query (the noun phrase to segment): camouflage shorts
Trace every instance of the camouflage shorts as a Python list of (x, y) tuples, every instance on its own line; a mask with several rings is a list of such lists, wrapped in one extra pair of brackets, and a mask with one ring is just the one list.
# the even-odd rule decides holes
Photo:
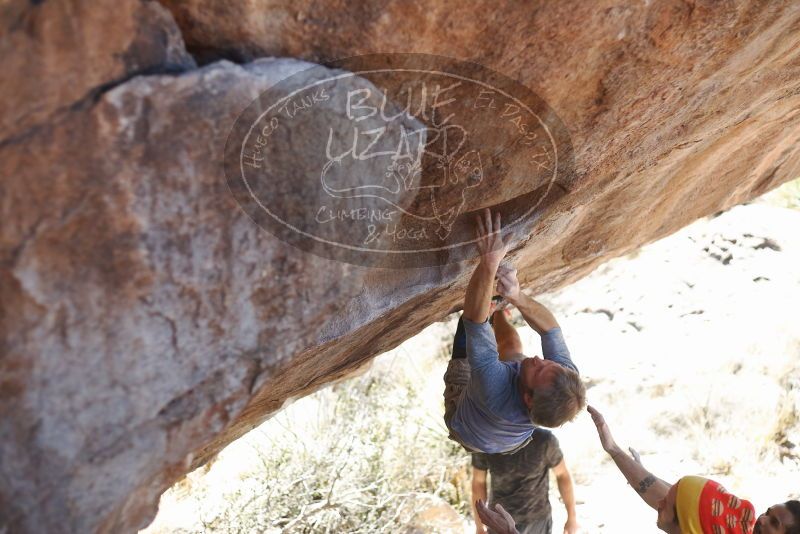
[(465, 358), (455, 358), (450, 360), (448, 367), (444, 375), (445, 388), (444, 393), (444, 401), (445, 407), (444, 420), (449, 432), (449, 438), (460, 444), (468, 452), (480, 452), (465, 444), (451, 427), (451, 421), (455, 413), (457, 407), (469, 381), (471, 372), (469, 361)]

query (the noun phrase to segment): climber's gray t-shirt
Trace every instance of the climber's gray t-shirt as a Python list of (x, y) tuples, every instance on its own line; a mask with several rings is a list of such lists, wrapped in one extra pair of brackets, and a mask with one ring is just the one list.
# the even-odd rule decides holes
[[(466, 352), (470, 367), (470, 379), (461, 397), (450, 424), (463, 443), (476, 450), (488, 453), (502, 453), (514, 450), (525, 443), (531, 436), (535, 427), (531, 421), (518, 389), (520, 362), (500, 362), (493, 330), (489, 322), (475, 323), (463, 317), (467, 343)], [(541, 336), (543, 357), (577, 372), (577, 367), (572, 362), (560, 328), (556, 327)]]

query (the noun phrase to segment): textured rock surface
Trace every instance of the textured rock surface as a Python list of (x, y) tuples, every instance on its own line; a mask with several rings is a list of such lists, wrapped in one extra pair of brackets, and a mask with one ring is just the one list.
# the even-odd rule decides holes
[[(12, 242), (15, 229), (19, 244), (4, 257), (10, 262), (3, 273), (4, 339), (3, 410), (16, 417), (3, 419), (3, 469), (11, 477), (3, 500), (13, 516), (24, 513), (34, 531), (50, 531), (57, 525), (21, 506), (37, 504), (53, 511), (52, 519), (61, 522), (70, 517), (73, 531), (90, 531), (96, 519), (114, 512), (110, 523), (135, 521), (139, 508), (113, 510), (133, 487), (149, 488), (148, 478), (164, 475), (162, 462), (182, 465), (194, 446), (221, 429), (245, 405), (262, 365), (277, 365), (283, 358), (316, 341), (316, 326), (337, 312), (338, 299), (355, 297), (363, 277), (348, 266), (297, 253), (260, 230), (240, 212), (219, 175), (219, 161), (214, 158), (193, 159), (196, 151), (213, 154), (219, 141), (216, 125), (225, 124), (276, 75), (279, 79), (303, 64), (280, 59), (277, 65), (254, 65), (248, 70), (224, 63), (179, 77), (138, 78), (105, 94), (89, 112), (77, 114), (20, 145), (8, 146), (0, 152), (10, 174), (4, 188), (5, 213), (14, 212), (18, 228), (7, 225), (3, 242)], [(40, 495), (36, 476), (44, 478), (54, 493)], [(74, 161), (75, 168), (53, 168), (53, 162)], [(312, 274), (323, 272), (341, 281), (332, 289), (328, 278)], [(306, 319), (298, 321), (288, 309), (295, 309)], [(87, 506), (73, 515), (71, 506)], [(313, 307), (304, 295), (314, 295)], [(153, 503), (157, 493), (144, 500)]]
[(185, 52), (184, 43), (168, 12), (157, 3), (128, 1), (91, 3), (87, 2), (34, 2), (14, 0), (0, 8), (0, 64), (4, 73), (0, 81), (0, 142), (30, 134), (31, 129), (53, 120), (55, 114), (72, 106), (80, 107), (86, 99), (98, 95), (104, 88), (140, 73), (182, 70), (194, 66), (194, 60)]
[[(127, 532), (150, 521), (160, 493), (178, 477), (292, 399), (348, 373), (459, 306), (470, 265), (401, 271), (370, 270), (303, 254), (256, 228), (231, 199), (221, 169), (221, 151), (234, 118), (261, 90), (301, 66), (288, 59), (240, 66), (225, 62), (179, 74), (193, 67), (170, 15), (156, 3), (128, 0), (97, 3), (12, 2), (1, 9), (0, 153), (0, 526), (15, 532)], [(189, 46), (204, 58), (288, 55), (314, 61), (373, 51), (413, 51), (443, 54), (477, 61), (523, 82), (546, 100), (571, 130), (577, 172), (514, 254), (524, 284), (538, 292), (576, 280), (602, 261), (671, 232), (701, 216), (746, 200), (800, 174), (800, 6), (793, 2), (690, 3), (657, 1), (630, 6), (613, 3), (469, 3), (454, 11), (444, 4), (393, 1), (358, 10), (338, 2), (226, 2), (169, 2)]]

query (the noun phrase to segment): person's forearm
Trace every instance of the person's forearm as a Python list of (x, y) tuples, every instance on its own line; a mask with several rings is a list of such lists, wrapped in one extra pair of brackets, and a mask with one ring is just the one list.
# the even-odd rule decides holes
[(479, 516), (475, 507), (476, 501), (480, 499), (485, 502), (487, 498), (487, 492), (485, 481), (482, 483), (473, 482), (472, 487), (472, 497), (471, 501), (472, 505), (471, 507), (474, 520), (476, 527), (476, 531), (480, 532), (484, 530), (484, 526)]
[(521, 291), (520, 290), (518, 297), (509, 300), (520, 312), (522, 316), (525, 320), (535, 331), (541, 335), (554, 328), (559, 326), (553, 314), (545, 307)]
[(559, 493), (566, 509), (568, 519), (575, 519), (576, 517), (574, 492), (572, 480), (570, 474), (559, 476), (556, 479)]
[(470, 280), (466, 291), (463, 316), (470, 321), (477, 323), (483, 323), (488, 319), (490, 304), (493, 291), (494, 281), (498, 266), (488, 262), (482, 259), (476, 268)]
[(659, 501), (669, 492), (670, 485), (658, 478), (648, 471), (645, 467), (623, 451), (619, 447), (607, 453), (609, 453), (617, 466), (628, 482), (642, 499), (653, 509), (657, 509)]

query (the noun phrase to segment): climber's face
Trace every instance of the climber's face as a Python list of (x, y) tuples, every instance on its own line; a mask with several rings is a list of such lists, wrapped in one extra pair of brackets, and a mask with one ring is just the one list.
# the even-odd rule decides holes
[(563, 369), (560, 365), (550, 360), (545, 360), (538, 356), (531, 358), (526, 358), (521, 362), (520, 375), (524, 388), (528, 390), (547, 388), (552, 384), (558, 374)]
[(545, 389), (550, 387), (559, 373), (563, 371), (563, 367), (552, 361), (543, 359), (537, 356), (532, 358), (528, 357), (523, 359), (520, 364), (520, 389), (525, 406), (530, 410), (533, 404), (533, 391), (537, 389)]

